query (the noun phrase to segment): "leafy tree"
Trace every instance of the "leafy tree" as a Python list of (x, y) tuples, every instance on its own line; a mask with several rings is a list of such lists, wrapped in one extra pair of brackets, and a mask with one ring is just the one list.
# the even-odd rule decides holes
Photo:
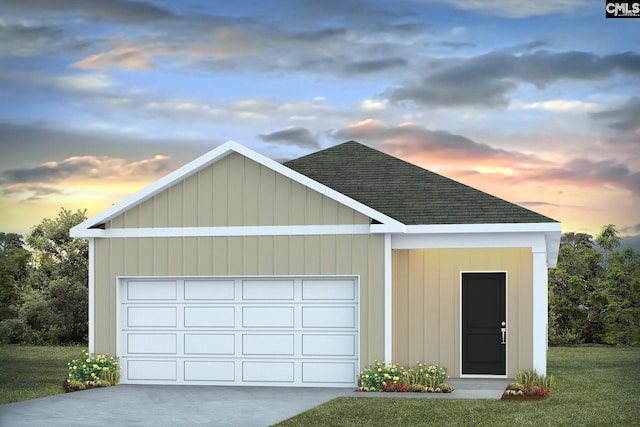
[(611, 249), (610, 254), (606, 257), (607, 269), (604, 280), (606, 286), (603, 295), (607, 304), (602, 313), (603, 325), (601, 336), (601, 342), (608, 344), (640, 345), (640, 254), (631, 248), (620, 249), (616, 246)]
[(18, 289), (19, 283), (25, 281), (29, 273), (29, 263), (31, 255), (29, 251), (24, 248), (24, 243), (21, 235), (13, 233), (6, 233), (2, 232), (0, 235), (0, 321), (17, 317), (18, 295)]
[(602, 275), (601, 254), (589, 243), (592, 239), (581, 238), (579, 244), (569, 235), (565, 243), (561, 243), (557, 266), (549, 272), (549, 302), (550, 316), (549, 323), (550, 329), (549, 334), (550, 344), (574, 344), (588, 342), (592, 339), (585, 331), (590, 330), (594, 321), (593, 308), (585, 297), (591, 294), (598, 279)]
[(11, 342), (25, 342), (37, 344), (64, 344), (85, 342), (87, 338), (88, 298), (88, 242), (69, 237), (69, 229), (86, 219), (84, 209), (73, 212), (62, 208), (57, 217), (53, 219), (45, 219), (33, 228), (26, 240), (31, 249), (32, 267), (28, 278), (18, 286), (17, 318), (0, 324), (0, 341)]
[(609, 256), (620, 246), (621, 240), (619, 233), (615, 228), (614, 224), (609, 224), (609, 225), (602, 227), (600, 234), (596, 238), (596, 242)]
[(591, 236), (584, 234), (567, 233), (562, 236), (557, 267), (549, 271), (549, 341), (553, 345), (584, 343), (618, 344), (633, 345), (640, 344), (640, 254), (630, 248), (620, 249), (621, 238), (614, 225), (606, 225), (593, 241)]

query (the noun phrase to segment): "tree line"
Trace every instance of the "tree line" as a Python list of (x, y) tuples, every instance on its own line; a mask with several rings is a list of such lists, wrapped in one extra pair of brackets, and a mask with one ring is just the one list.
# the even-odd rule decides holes
[[(33, 228), (26, 238), (14, 233), (0, 233), (0, 343), (48, 344), (53, 345), (86, 344), (88, 334), (88, 245), (86, 241), (69, 237), (69, 230), (86, 219), (86, 210), (70, 211), (63, 208), (55, 219), (45, 219)], [(553, 345), (568, 345), (588, 343), (615, 345), (640, 345), (640, 254), (630, 247), (622, 248), (620, 235), (613, 225), (606, 225), (596, 237), (582, 233), (566, 233), (562, 235), (557, 267), (549, 270), (549, 343)]]
[(640, 345), (640, 253), (629, 247), (622, 247), (619, 233), (612, 224), (603, 227), (595, 239), (590, 235), (582, 233), (566, 233), (562, 235), (557, 267), (549, 270), (549, 344), (554, 345), (593, 343), (615, 345)]
[(0, 342), (11, 343), (65, 345), (70, 344), (86, 343), (88, 335), (88, 245), (87, 241), (70, 237), (68, 230), (86, 219), (86, 210), (70, 211), (63, 208), (55, 219), (45, 219), (33, 228), (24, 241), (23, 236), (13, 233), (0, 233)]

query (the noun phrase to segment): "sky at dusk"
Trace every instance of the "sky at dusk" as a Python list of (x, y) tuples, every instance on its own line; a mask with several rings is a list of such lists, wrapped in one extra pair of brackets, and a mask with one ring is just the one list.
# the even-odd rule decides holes
[(61, 208), (87, 208), (89, 217), (229, 139), (281, 162), (352, 139), (563, 222), (563, 231), (595, 233), (611, 222), (631, 241), (640, 241), (640, 19), (606, 19), (604, 0), (271, 0), (267, 1), (197, 0), (126, 1), (122, 0), (2, 0), (0, 18), (0, 231), (25, 234), (44, 218), (54, 218)]

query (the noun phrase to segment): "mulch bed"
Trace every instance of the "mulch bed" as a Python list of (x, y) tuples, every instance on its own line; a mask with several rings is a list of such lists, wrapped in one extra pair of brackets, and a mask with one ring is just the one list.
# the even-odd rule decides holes
[(528, 396), (524, 395), (508, 395), (506, 392), (502, 394), (501, 400), (516, 401), (530, 401), (543, 400), (545, 399), (549, 396), (533, 395)]

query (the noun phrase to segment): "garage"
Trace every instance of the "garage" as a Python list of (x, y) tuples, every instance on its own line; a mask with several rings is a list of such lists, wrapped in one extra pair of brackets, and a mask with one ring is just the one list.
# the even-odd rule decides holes
[(122, 383), (137, 384), (246, 385), (329, 387), (350, 387), (356, 385), (358, 371), (359, 289), (357, 277), (306, 277), (266, 277), (131, 277), (118, 279), (119, 306), (119, 325), (118, 352), (122, 368)]

